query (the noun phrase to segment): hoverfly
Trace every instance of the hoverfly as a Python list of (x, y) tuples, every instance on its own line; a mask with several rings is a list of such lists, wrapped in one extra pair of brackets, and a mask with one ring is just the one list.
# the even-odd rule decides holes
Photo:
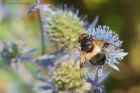
[(80, 53), (80, 77), (82, 78), (84, 77), (83, 70), (86, 63), (86, 62), (94, 66), (103, 66), (105, 64), (106, 58), (105, 54), (103, 52), (103, 48), (108, 46), (109, 44), (105, 42), (100, 40), (96, 40), (92, 38), (89, 34), (85, 33), (84, 33), (80, 35), (78, 39), (78, 43), (79, 43), (81, 48)]

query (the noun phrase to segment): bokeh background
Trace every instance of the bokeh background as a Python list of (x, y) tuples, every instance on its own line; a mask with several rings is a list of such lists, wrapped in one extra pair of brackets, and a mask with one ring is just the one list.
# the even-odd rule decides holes
[[(140, 57), (139, 55), (140, 53), (140, 10), (139, 12), (140, 6), (140, 0), (42, 0), (43, 3), (50, 3), (54, 5), (60, 5), (67, 4), (68, 6), (72, 6), (80, 11), (80, 15), (87, 15), (87, 19), (89, 23), (93, 21), (94, 17), (99, 14), (99, 20), (98, 24), (102, 25), (106, 25), (108, 26), (114, 31), (119, 34), (121, 40), (125, 41), (124, 42), (122, 47), (129, 53), (121, 63), (120, 65), (119, 63), (120, 72), (114, 71), (113, 71), (111, 75), (105, 82), (106, 92), (109, 93), (140, 93), (140, 61), (139, 63)], [(40, 38), (36, 38), (40, 36), (40, 33), (38, 32), (39, 28), (39, 24), (36, 16), (35, 13), (27, 14), (27, 8), (31, 6), (34, 1), (35, 0), (0, 0), (0, 41), (17, 40), (21, 43), (26, 43), (29, 47), (33, 47), (40, 48)], [(25, 84), (29, 82), (28, 81), (24, 80), (13, 71), (11, 71), (8, 67), (3, 64), (0, 64), (0, 93), (40, 93), (31, 91), (30, 87)], [(25, 67), (29, 69), (30, 74), (34, 76), (34, 67), (35, 65), (31, 63), (24, 63)], [(40, 51), (32, 55), (37, 55), (41, 52)], [(26, 73), (22, 73), (22, 77), (28, 73), (24, 72)], [(29, 79), (33, 80), (32, 79), (33, 77), (29, 75)], [(21, 3), (19, 4), (14, 4), (16, 3)], [(22, 4), (22, 3), (26, 3), (27, 4)], [(2, 44), (0, 44), (1, 48)]]

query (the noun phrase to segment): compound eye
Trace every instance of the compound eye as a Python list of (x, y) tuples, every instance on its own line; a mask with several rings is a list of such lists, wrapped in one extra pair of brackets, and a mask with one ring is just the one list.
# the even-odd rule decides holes
[(87, 39), (83, 39), (81, 43), (82, 46), (85, 47), (89, 46), (90, 45), (90, 41)]
[(89, 37), (89, 35), (85, 33), (83, 34), (81, 34), (78, 39), (78, 43), (82, 42), (80, 41), (82, 40)]

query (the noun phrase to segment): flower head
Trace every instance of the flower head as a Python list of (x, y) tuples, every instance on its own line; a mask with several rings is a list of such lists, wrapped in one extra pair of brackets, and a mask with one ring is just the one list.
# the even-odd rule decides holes
[(19, 46), (19, 43), (15, 41), (16, 42), (12, 41), (6, 41), (8, 42), (4, 42), (3, 45), (3, 46), (0, 52), (0, 56), (2, 60), (2, 62), (5, 62), (3, 63), (10, 65), (14, 60), (14, 62), (18, 62), (20, 60), (26, 60), (22, 57), (24, 56), (25, 58), (25, 55), (33, 52), (37, 50), (34, 48), (22, 48), (20, 44)]
[(54, 43), (58, 46), (56, 47), (63, 48), (71, 48), (75, 46), (77, 41), (77, 38), (80, 33), (84, 32), (85, 28), (84, 30), (85, 23), (84, 20), (83, 20), (78, 16), (78, 12), (75, 11), (75, 12), (69, 8), (52, 7), (46, 4), (42, 5), (40, 5), (40, 11), (43, 24), (43, 28), (46, 33), (46, 35), (51, 42), (52, 43)]
[(119, 34), (117, 34), (111, 30), (110, 30), (108, 26), (99, 26), (96, 28), (92, 30), (96, 30), (94, 31), (92, 31), (92, 37), (95, 39), (102, 40), (117, 47), (120, 47), (122, 45), (123, 41), (120, 41), (118, 35)]
[(68, 93), (74, 93), (72, 92), (80, 93), (84, 90), (87, 90), (83, 88), (85, 87), (84, 86), (85, 82), (81, 82), (79, 74), (79, 65), (69, 60), (69, 61), (64, 62), (60, 64), (56, 70), (53, 75), (54, 81), (57, 86), (57, 88), (59, 92), (61, 91), (63, 93), (67, 92)]
[(117, 34), (111, 30), (110, 30), (108, 26), (97, 26), (99, 27), (94, 27), (89, 29), (87, 32), (87, 33), (91, 34), (92, 38), (96, 40), (100, 40), (105, 42), (109, 44), (109, 45), (108, 47), (104, 47), (102, 50), (102, 51), (105, 55), (106, 57), (106, 61), (105, 63), (111, 67), (116, 70), (119, 70), (119, 68), (115, 65), (118, 64), (121, 59), (124, 59), (122, 58), (128, 54), (128, 53), (122, 51), (124, 50), (120, 48), (123, 42), (124, 41), (120, 41), (118, 35), (119, 34)]
[(19, 53), (18, 46), (14, 43), (10, 42), (6, 42), (8, 43), (5, 43), (3, 48), (1, 52), (1, 57), (3, 62), (7, 64), (10, 64), (11, 60), (15, 58), (20, 55)]

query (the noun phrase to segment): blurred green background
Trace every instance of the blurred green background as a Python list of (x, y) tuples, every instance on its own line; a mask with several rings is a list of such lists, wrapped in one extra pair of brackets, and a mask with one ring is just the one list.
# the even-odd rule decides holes
[[(124, 41), (123, 46), (123, 47), (129, 54), (125, 58), (121, 64), (119, 64), (120, 72), (114, 71), (112, 73), (110, 77), (105, 81), (105, 85), (107, 93), (140, 93), (140, 61), (139, 63), (140, 57), (140, 10), (139, 12), (140, 6), (140, 0), (42, 0), (43, 3), (50, 3), (55, 5), (59, 5), (67, 4), (68, 6), (72, 6), (80, 11), (80, 15), (87, 15), (87, 16), (89, 23), (93, 21), (94, 17), (98, 14), (100, 18), (98, 24), (101, 25), (105, 25), (109, 26), (112, 30), (119, 34), (120, 38), (120, 39)], [(40, 33), (38, 32), (39, 28), (39, 24), (36, 17), (34, 13), (27, 15), (27, 8), (31, 6), (34, 0), (0, 0), (0, 41), (13, 40), (20, 40), (17, 42), (25, 43), (28, 45), (26, 46), (40, 48), (40, 38), (36, 38), (40, 36)], [(22, 79), (13, 71), (9, 70), (7, 66), (0, 64), (0, 93), (32, 93), (29, 87), (27, 86), (26, 85), (26, 80), (24, 83)], [(29, 63), (25, 66), (30, 70), (30, 74), (35, 74), (33, 73), (33, 69), (34, 65)], [(15, 3), (28, 3), (26, 4), (14, 4)], [(43, 92), (33, 92), (36, 93), (45, 93)], [(33, 55), (35, 55), (39, 54), (39, 52), (38, 52)], [(0, 44), (1, 48), (2, 44)]]

